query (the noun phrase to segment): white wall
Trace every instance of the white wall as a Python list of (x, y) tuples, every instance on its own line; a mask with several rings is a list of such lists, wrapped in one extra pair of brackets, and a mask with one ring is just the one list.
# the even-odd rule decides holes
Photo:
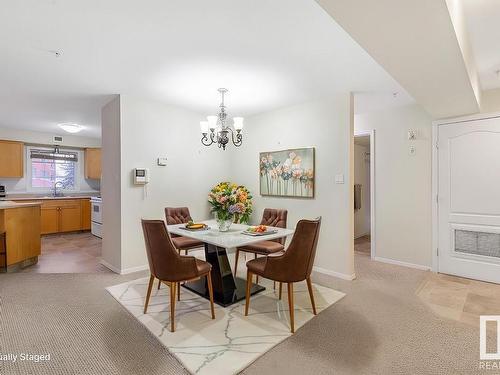
[(354, 146), (354, 184), (361, 184), (361, 208), (354, 211), (354, 239), (365, 235), (370, 234), (370, 166), (369, 159), (367, 159), (366, 154), (370, 152), (370, 147), (362, 145), (356, 144)]
[[(232, 164), (231, 171), (232, 181), (247, 186), (254, 195), (254, 214), (252, 220), (256, 223), (260, 220), (264, 208), (286, 208), (288, 212), (288, 227), (294, 228), (299, 219), (322, 216), (323, 220), (315, 264), (316, 269), (328, 274), (348, 278), (354, 277), (353, 259), (353, 235), (352, 164), (350, 156), (352, 149), (352, 106), (350, 94), (345, 93), (328, 99), (287, 108), (252, 117), (245, 119), (244, 140), (243, 145), (237, 149), (232, 148), (231, 160)], [(263, 197), (259, 195), (259, 152), (278, 150), (314, 146), (316, 150), (316, 182), (314, 199)], [(335, 174), (345, 174), (345, 184), (334, 184)]]
[(103, 230), (102, 253), (102, 262), (116, 272), (120, 272), (122, 263), (121, 242), (122, 221), (121, 216), (121, 158), (120, 135), (120, 97), (117, 96), (102, 108), (101, 115), (102, 139), (102, 164), (101, 195), (103, 200), (102, 211)]
[(496, 112), (496, 113), (500, 112), (500, 89), (493, 89), (487, 90), (482, 92), (481, 111), (483, 113), (489, 113)]
[[(220, 150), (216, 147), (204, 147), (200, 142), (199, 122), (205, 116), (157, 102), (150, 101), (121, 94), (119, 101), (120, 112), (119, 121), (114, 107), (112, 118), (106, 119), (106, 107), (103, 111), (103, 184), (105, 261), (124, 273), (147, 265), (147, 261), (140, 218), (164, 219), (164, 208), (168, 206), (188, 206), (194, 219), (201, 220), (209, 218), (208, 191), (217, 183), (229, 177), (229, 152)], [(147, 197), (143, 188), (132, 184), (132, 168), (143, 167), (150, 169), (150, 182), (147, 186)], [(106, 222), (112, 215), (121, 216), (121, 223), (110, 226)], [(164, 167), (156, 166), (157, 157), (168, 157), (168, 165)], [(112, 123), (112, 131), (104, 131), (108, 123)], [(119, 253), (122, 248), (119, 264), (116, 257), (110, 255)], [(110, 205), (108, 198), (110, 194), (115, 194)], [(120, 189), (119, 194), (111, 193), (116, 189)], [(116, 155), (121, 155), (121, 160), (116, 159)], [(119, 123), (119, 134), (115, 131)]]
[[(431, 158), (432, 128), (431, 119), (418, 105), (410, 105), (389, 110), (355, 116), (355, 132), (375, 130), (375, 146), (376, 236), (376, 256), (382, 258), (424, 266), (431, 266), (432, 257), (431, 196)], [(416, 141), (408, 141), (407, 136), (407, 129), (415, 129), (418, 133)], [(410, 143), (416, 147), (416, 154), (412, 156), (408, 154)]]
[[(0, 139), (5, 140), (21, 141), (27, 144), (53, 146), (53, 136), (62, 134), (55, 134), (40, 132), (22, 130), (11, 128), (0, 128)], [(27, 167), (27, 158), (25, 153), (24, 168), (24, 178), (0, 178), (0, 184), (6, 186), (7, 194), (19, 194), (28, 192)], [(101, 143), (100, 139), (67, 135), (62, 135), (64, 142), (60, 144), (61, 148), (67, 147), (76, 148), (82, 150), (87, 147), (100, 147)], [(79, 156), (79, 179), (80, 191), (85, 192), (99, 191), (99, 181), (84, 179), (84, 164), (83, 151)]]

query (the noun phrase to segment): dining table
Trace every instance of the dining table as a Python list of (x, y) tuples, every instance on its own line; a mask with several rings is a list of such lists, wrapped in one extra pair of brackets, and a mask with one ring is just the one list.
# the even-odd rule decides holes
[[(228, 231), (222, 232), (218, 230), (218, 224), (214, 219), (201, 222), (207, 225), (204, 229), (198, 230), (190, 230), (186, 228), (186, 224), (167, 225), (169, 233), (198, 240), (204, 243), (205, 259), (212, 267), (211, 274), (214, 298), (214, 302), (224, 307), (228, 306), (245, 299), (246, 293), (246, 280), (239, 277), (235, 277), (228, 258), (228, 253), (234, 249), (240, 247), (265, 240), (273, 240), (289, 236), (293, 234), (294, 230), (285, 228), (267, 227), (267, 233), (263, 235), (250, 235), (245, 233), (249, 227), (249, 225), (233, 223)], [(208, 288), (206, 278), (202, 278), (197, 280), (186, 282), (181, 286), (209, 300)], [(252, 282), (251, 291), (251, 296), (266, 289), (264, 287)]]

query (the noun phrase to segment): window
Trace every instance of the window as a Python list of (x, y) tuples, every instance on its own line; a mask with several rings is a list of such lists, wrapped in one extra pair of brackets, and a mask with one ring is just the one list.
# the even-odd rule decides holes
[(79, 153), (75, 151), (62, 150), (57, 147), (53, 149), (29, 148), (28, 153), (29, 162), (28, 167), (31, 185), (32, 190), (42, 190), (46, 191), (51, 190), (56, 183), (58, 189), (65, 190), (78, 190), (78, 161)]

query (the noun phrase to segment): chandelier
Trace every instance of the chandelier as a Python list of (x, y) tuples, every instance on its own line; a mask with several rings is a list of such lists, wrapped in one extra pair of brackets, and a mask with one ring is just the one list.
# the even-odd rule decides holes
[(218, 114), (214, 116), (207, 116), (207, 121), (201, 121), (200, 126), (202, 134), (201, 143), (206, 146), (210, 146), (215, 143), (224, 150), (225, 150), (230, 138), (234, 146), (239, 147), (242, 143), (242, 139), (243, 117), (233, 117), (233, 129), (227, 123), (227, 118), (226, 107), (224, 104), (224, 95), (229, 91), (224, 88), (219, 88), (218, 91), (221, 95), (221, 103), (219, 107), (220, 109)]

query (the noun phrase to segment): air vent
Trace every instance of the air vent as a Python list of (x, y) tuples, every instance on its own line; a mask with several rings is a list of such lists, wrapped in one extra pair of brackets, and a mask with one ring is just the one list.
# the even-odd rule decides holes
[(63, 143), (63, 137), (61, 136), (54, 136), (53, 139), (53, 143), (55, 144), (59, 144)]

